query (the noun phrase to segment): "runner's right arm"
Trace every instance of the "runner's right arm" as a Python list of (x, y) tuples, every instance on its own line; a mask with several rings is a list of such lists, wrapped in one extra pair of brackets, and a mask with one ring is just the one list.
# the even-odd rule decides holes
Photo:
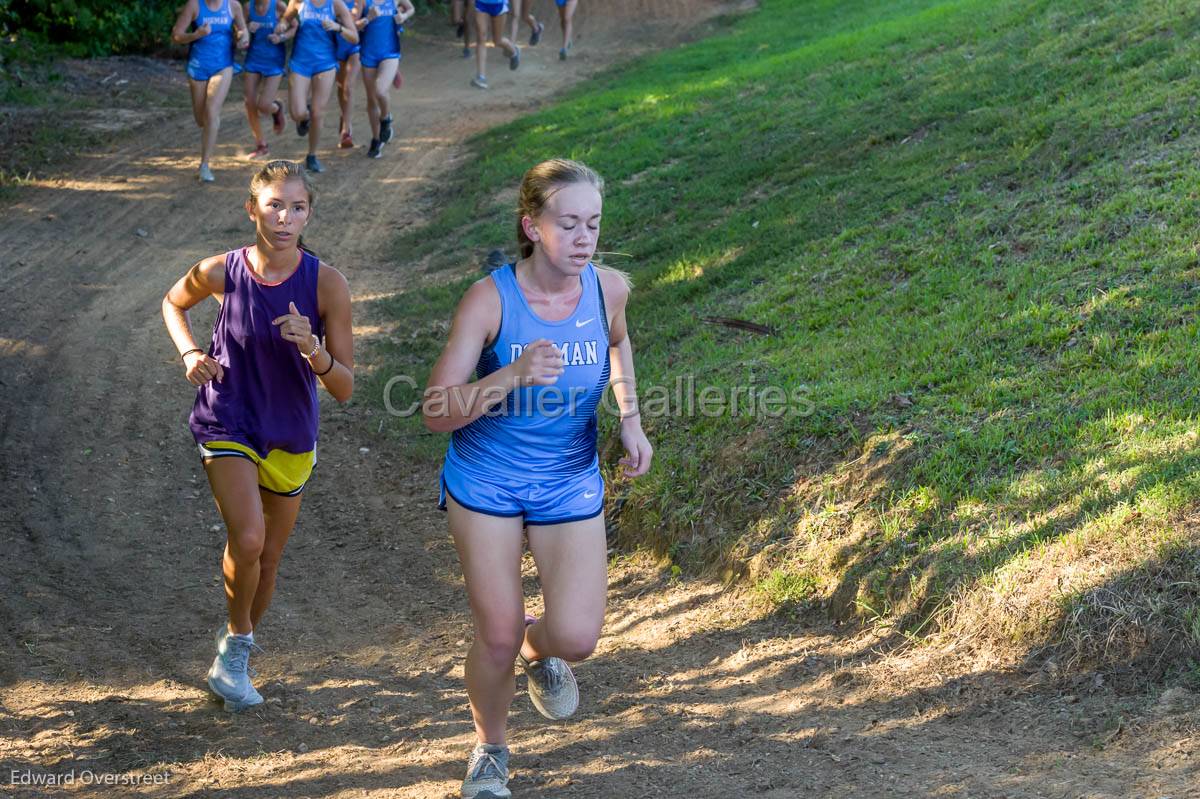
[(224, 376), (224, 370), (220, 363), (208, 355), (203, 348), (198, 347), (192, 332), (187, 311), (211, 295), (221, 301), (223, 297), (225, 278), (225, 255), (217, 255), (202, 260), (189, 269), (166, 294), (162, 303), (162, 313), (167, 330), (177, 350), (183, 357), (187, 379), (194, 385), (200, 386), (215, 378), (220, 382)]
[[(298, 30), (299, 24), (297, 19), (293, 18), (289, 20), (285, 18), (289, 7), (288, 3), (281, 0), (276, 0), (276, 9), (278, 22), (274, 34), (277, 38), (271, 41), (275, 43), (279, 43), (293, 38)], [(280, 25), (285, 26), (281, 32), (280, 30)]]
[(288, 0), (286, 8), (282, 15), (279, 16), (275, 31), (278, 34), (283, 35), (298, 17), (301, 3), (297, 0)]
[(211, 31), (210, 26), (205, 25), (192, 32), (188, 32), (187, 27), (199, 16), (198, 0), (188, 0), (180, 10), (172, 30), (172, 41), (178, 44), (189, 44), (208, 35)]
[(469, 424), (502, 402), (513, 389), (522, 386), (554, 384), (563, 371), (561, 355), (549, 340), (541, 339), (530, 343), (518, 360), (477, 381), (469, 382), (484, 347), (497, 336), (501, 317), (500, 298), (492, 280), (485, 277), (473, 285), (460, 301), (446, 345), (431, 373), (422, 405), (423, 418), (427, 428), (435, 432), (451, 432)]

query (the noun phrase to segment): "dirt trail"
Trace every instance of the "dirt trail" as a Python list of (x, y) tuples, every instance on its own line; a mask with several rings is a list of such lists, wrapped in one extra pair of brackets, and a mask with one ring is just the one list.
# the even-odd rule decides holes
[[(469, 625), (454, 554), (432, 501), (435, 475), (411, 468), (396, 445), (370, 438), (361, 410), (323, 408), (321, 462), (282, 568), (276, 601), (259, 636), (268, 654), (255, 658), (266, 706), (235, 717), (219, 711), (202, 690), (212, 632), (223, 611), (217, 566), (223, 534), (185, 425), (191, 397), (157, 311), (162, 292), (190, 262), (244, 240), (245, 126), (236, 90), (226, 110), (215, 186), (194, 185), (196, 130), (184, 115), (141, 129), (136, 138), (82, 160), (70, 180), (34, 183), (0, 212), (0, 538), (6, 558), (0, 577), (0, 786), (16, 794), (202, 797), (438, 797), (455, 795), (471, 736), (460, 671)], [(877, 641), (800, 621), (761, 618), (751, 602), (704, 582), (673, 582), (634, 558), (614, 565), (610, 621), (596, 657), (578, 670), (585, 694), (580, 716), (571, 724), (545, 724), (519, 695), (512, 723), (515, 797), (816, 797), (910, 796), (1041, 797), (1197, 796), (1196, 707), (1188, 694), (1172, 694), (1147, 710), (1146, 696), (1120, 697), (1095, 680), (1066, 695), (1031, 678), (998, 671), (952, 672), (930, 653), (881, 656)], [(363, 150), (328, 152), (312, 239), (350, 279), (357, 303), (402, 289), (407, 268), (386, 253), (396, 228), (420, 222), (422, 190), (454, 167), (467, 136), (524, 112), (609, 62), (676, 39), (720, 5), (714, 0), (612, 0), (600, 16), (584, 3), (575, 60), (560, 65), (553, 26), (545, 46), (527, 49), (519, 73), (495, 70), (491, 93), (477, 92), (446, 28), (431, 25), (406, 39), (405, 89), (397, 95), (398, 137), (381, 162), (365, 159)], [(170, 774), (166, 785), (136, 787), (84, 785), (87, 771), (113, 775)], [(75, 772), (75, 785), (36, 788), (10, 781)], [(302, 157), (300, 141), (289, 134), (272, 141), (277, 156)], [(211, 325), (211, 311), (192, 316), (200, 335)], [(380, 320), (356, 318), (365, 339)], [(367, 127), (359, 88), (359, 140)]]

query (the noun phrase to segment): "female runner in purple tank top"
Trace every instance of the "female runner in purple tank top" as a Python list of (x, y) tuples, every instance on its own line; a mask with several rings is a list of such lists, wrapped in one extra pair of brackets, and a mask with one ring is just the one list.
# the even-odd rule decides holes
[[(610, 383), (621, 415), (620, 439), (627, 455), (620, 461), (625, 478), (641, 476), (651, 467), (652, 448), (641, 428), (625, 309), (631, 287), (621, 273), (591, 264), (599, 233), (603, 183), (596, 173), (580, 162), (556, 159), (539, 164), (526, 172), (519, 191), (517, 225), (521, 258), (473, 284), (459, 303), (444, 350), (431, 373), (423, 407), (426, 426), (436, 432), (453, 432), (441, 478), (442, 501), (461, 563), (476, 634), (466, 657), (465, 678), (477, 739), (461, 789), (463, 799), (508, 797), (507, 717), (514, 695), (514, 659), (524, 668), (531, 702), (547, 718), (562, 720), (576, 712), (579, 690), (567, 662), (587, 659), (597, 642), (605, 615), (607, 562), (602, 481), (597, 452), (596, 407)], [(541, 620), (525, 615), (521, 565), (525, 537), (536, 565), (545, 606)]]
[[(200, 260), (168, 291), (162, 306), (166, 327), (184, 362), (186, 379), (198, 388), (189, 424), (228, 534), (223, 563), (228, 613), (216, 633), (216, 655), (206, 682), (229, 711), (239, 711), (264, 701), (248, 680), (248, 660), (254, 645), (253, 633), (271, 600), (279, 561), (300, 509), (302, 492), (315, 464), (318, 421), (317, 383), (342, 403), (350, 398), (354, 384), (350, 293), (343, 275), (300, 246), (300, 237), (312, 214), (312, 190), (305, 170), (297, 163), (273, 160), (254, 175), (245, 209), (256, 228), (256, 243)], [(189, 323), (187, 310), (211, 296), (220, 304), (209, 349), (197, 345)]]

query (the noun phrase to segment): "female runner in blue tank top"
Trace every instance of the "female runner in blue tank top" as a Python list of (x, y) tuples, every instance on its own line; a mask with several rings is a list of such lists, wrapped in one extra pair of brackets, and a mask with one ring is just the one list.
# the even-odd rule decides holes
[[(208, 686), (232, 712), (263, 702), (250, 681), (247, 669), (255, 631), (272, 598), (279, 561), (300, 509), (301, 493), (313, 469), (318, 429), (318, 383), (342, 403), (350, 398), (354, 386), (351, 307), (348, 285), (340, 273), (300, 247), (300, 236), (312, 215), (312, 193), (305, 170), (291, 161), (272, 161), (253, 177), (245, 209), (256, 228), (256, 244), (200, 260), (168, 291), (162, 306), (167, 329), (184, 362), (186, 378), (198, 388), (189, 424), (228, 534), (223, 563), (228, 614), (216, 633), (217, 654), (208, 673)], [(197, 345), (188, 320), (187, 310), (212, 296), (220, 305), (208, 351)]]
[[(431, 374), (422, 410), (428, 429), (453, 433), (441, 476), (442, 498), (463, 571), (476, 632), (466, 660), (466, 681), (478, 742), (470, 757), (461, 795), (507, 797), (506, 719), (514, 693), (513, 664), (518, 657), (526, 673), (531, 700), (542, 715), (556, 720), (571, 716), (578, 704), (578, 688), (567, 662), (586, 659), (596, 644), (605, 614), (607, 561), (603, 504), (604, 487), (597, 456), (597, 406), (610, 382), (621, 413), (620, 436), (627, 455), (620, 461), (628, 478), (647, 472), (653, 452), (640, 424), (625, 309), (630, 287), (622, 274), (590, 263), (598, 240), (603, 183), (591, 169), (575, 161), (551, 160), (533, 167), (523, 178), (518, 201), (518, 236), (522, 258), (474, 284), (459, 303), (446, 345)], [(525, 616), (520, 568), (525, 534), (537, 567), (546, 610), (540, 620)]]
[(308, 151), (305, 161), (305, 168), (311, 172), (322, 172), (323, 168), (316, 155), (320, 139), (321, 122), (335, 83), (336, 59), (336, 39), (339, 34), (357, 43), (358, 33), (353, 16), (343, 0), (291, 0), (275, 32), (282, 33), (294, 18), (299, 20), (289, 64), (289, 112), (297, 124), (297, 135), (308, 136)]
[(397, 75), (401, 56), (399, 35), (404, 22), (413, 16), (415, 9), (410, 0), (365, 0), (367, 12), (359, 24), (362, 28), (362, 47), (360, 55), (363, 72), (363, 80), (367, 96), (368, 114), (372, 132), (372, 136), (367, 157), (378, 158), (382, 153), (382, 146), (391, 140), (393, 133), (390, 103), (390, 91)]
[(531, 32), (529, 42), (530, 46), (538, 46), (545, 29), (544, 24), (539, 22), (534, 15), (532, 10), (533, 0), (510, 0), (512, 23), (510, 39), (515, 42), (518, 38), (520, 24), (523, 20), (529, 27)]
[(518, 69), (520, 62), (520, 48), (507, 37), (505, 19), (510, 10), (508, 0), (474, 0), (475, 11), (476, 57), (476, 75), (470, 82), (473, 87), (486, 90), (489, 86), (486, 75), (486, 66), (487, 56), (486, 43), (489, 30), (497, 48), (502, 49), (509, 58), (510, 71)]
[(573, 39), (573, 18), (577, 8), (578, 0), (555, 0), (559, 16), (560, 25), (562, 33), (562, 45), (559, 52), (559, 60), (566, 61), (571, 48)]
[(282, 34), (274, 32), (286, 9), (286, 4), (281, 0), (246, 0), (244, 11), (251, 39), (243, 65), (244, 101), (248, 122), (255, 139), (255, 148), (250, 158), (260, 158), (270, 153), (259, 119), (260, 114), (271, 117), (273, 124), (273, 132), (277, 135), (282, 132), (286, 121), (282, 104), (277, 98), (278, 90), (286, 65), (286, 41), (294, 36), (296, 28), (294, 23)]
[(336, 58), (338, 62), (336, 82), (340, 110), (339, 131), (339, 148), (349, 149), (354, 147), (352, 132), (353, 89), (361, 67), (360, 57), (362, 36), (362, 19), (364, 11), (364, 0), (345, 0), (355, 22), (355, 28), (359, 33), (358, 40), (352, 43), (342, 36), (336, 36)]
[(206, 0), (187, 0), (179, 12), (172, 30), (172, 38), (175, 43), (189, 45), (187, 68), (194, 116), (197, 126), (201, 128), (201, 155), (197, 178), (203, 182), (211, 182), (215, 179), (210, 166), (220, 125), (220, 113), (236, 69), (233, 58), (235, 44), (243, 49), (249, 45), (249, 36), (240, 4), (227, 0), (216, 0), (215, 8)]

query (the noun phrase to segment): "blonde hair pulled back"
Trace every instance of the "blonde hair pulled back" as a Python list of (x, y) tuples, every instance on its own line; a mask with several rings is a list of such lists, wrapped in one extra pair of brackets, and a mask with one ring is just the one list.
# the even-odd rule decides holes
[(564, 187), (578, 183), (589, 183), (604, 197), (604, 181), (594, 170), (581, 162), (568, 159), (550, 159), (534, 166), (525, 173), (521, 182), (518, 197), (516, 225), (518, 246), (521, 259), (530, 257), (534, 250), (534, 244), (524, 232), (523, 219), (527, 216), (534, 220), (541, 214), (552, 195)]

